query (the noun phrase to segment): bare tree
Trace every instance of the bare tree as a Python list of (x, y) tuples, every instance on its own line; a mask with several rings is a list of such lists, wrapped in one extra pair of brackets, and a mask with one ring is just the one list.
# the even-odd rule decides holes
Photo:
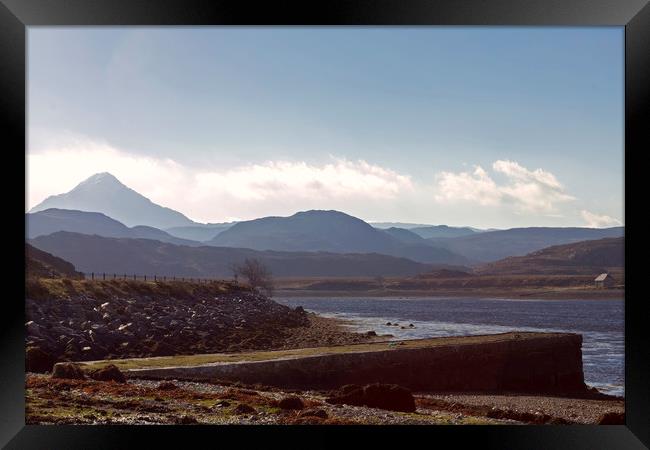
[(234, 281), (236, 285), (239, 281), (239, 274), (240, 268), (239, 270), (239, 265), (235, 263), (232, 263), (228, 266), (230, 271), (232, 272)]
[(273, 295), (273, 281), (271, 272), (265, 265), (255, 258), (246, 258), (243, 263), (233, 265), (232, 270), (236, 280), (239, 276), (243, 277), (247, 282), (249, 286), (256, 290), (263, 291), (266, 295), (271, 296)]

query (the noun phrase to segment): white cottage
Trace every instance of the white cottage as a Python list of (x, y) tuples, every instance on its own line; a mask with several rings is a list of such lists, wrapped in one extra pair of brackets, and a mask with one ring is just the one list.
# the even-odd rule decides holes
[(614, 283), (613, 277), (607, 273), (602, 273), (595, 278), (594, 282), (596, 286), (596, 287), (603, 288), (611, 287)]

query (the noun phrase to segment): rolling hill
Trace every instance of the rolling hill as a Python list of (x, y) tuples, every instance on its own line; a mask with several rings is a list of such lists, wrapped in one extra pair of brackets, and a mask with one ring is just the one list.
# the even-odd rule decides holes
[(26, 222), (27, 238), (32, 238), (60, 231), (66, 231), (108, 237), (153, 239), (183, 245), (200, 245), (200, 243), (175, 237), (164, 231), (148, 226), (137, 226), (130, 228), (121, 223), (101, 213), (53, 208), (33, 213), (26, 214)]
[(276, 277), (321, 277), (386, 276), (409, 276), (432, 270), (435, 266), (416, 262), (408, 259), (376, 254), (347, 254), (316, 252), (257, 251), (248, 249), (206, 246), (196, 247), (183, 246), (147, 239), (109, 238), (62, 231), (33, 239), (29, 242), (36, 247), (73, 263), (77, 269), (85, 272), (127, 274), (143, 274), (169, 276), (228, 278), (232, 276), (231, 265), (242, 261), (246, 258), (256, 258), (266, 265)]
[(624, 268), (624, 237), (583, 241), (575, 243), (553, 246), (536, 251), (524, 256), (510, 257), (477, 267), (474, 272), (481, 274), (500, 275), (511, 274), (596, 275), (614, 268)]
[(427, 240), (423, 238), (419, 235), (407, 229), (395, 227), (391, 227), (383, 230), (384, 232), (397, 239), (404, 243), (425, 245), (430, 244)]
[(122, 184), (119, 180), (109, 173), (98, 173), (86, 179), (69, 192), (48, 197), (44, 201), (32, 208), (29, 212), (36, 212), (54, 208), (76, 210), (102, 213), (128, 226), (145, 225), (161, 229), (180, 226), (194, 225), (194, 222), (179, 212), (156, 204), (142, 195)]
[(386, 232), (375, 228), (362, 220), (338, 211), (311, 210), (297, 213), (289, 217), (267, 217), (249, 221), (239, 222), (218, 234), (215, 238), (207, 242), (211, 245), (220, 246), (282, 251), (349, 253), (376, 253), (406, 258), (425, 263), (462, 265), (467, 263), (467, 259), (455, 254), (451, 251), (428, 244), (406, 243)]
[(590, 228), (568, 228), (534, 227), (532, 228), (516, 228), (505, 230), (489, 231), (453, 238), (431, 238), (429, 241), (452, 252), (463, 256), (473, 261), (491, 262), (511, 256), (521, 256), (551, 246), (572, 243), (587, 240), (593, 240), (611, 237), (622, 237), (624, 233), (624, 227), (617, 227), (600, 229)]

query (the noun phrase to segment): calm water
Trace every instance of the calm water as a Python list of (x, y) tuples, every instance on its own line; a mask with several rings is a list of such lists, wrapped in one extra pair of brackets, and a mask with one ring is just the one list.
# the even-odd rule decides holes
[[(526, 300), (423, 298), (359, 298), (278, 298), (278, 302), (294, 307), (300, 305), (307, 310), (329, 317), (335, 317), (355, 320), (352, 327), (357, 331), (375, 330), (379, 334), (393, 334), (395, 339), (407, 339), (443, 336), (501, 333), (513, 330), (534, 331), (575, 332), (583, 335), (583, 363), (586, 382), (604, 392), (624, 396), (624, 302), (620, 300)], [(388, 321), (402, 325), (414, 324), (414, 329), (401, 330), (397, 327), (385, 325)]]

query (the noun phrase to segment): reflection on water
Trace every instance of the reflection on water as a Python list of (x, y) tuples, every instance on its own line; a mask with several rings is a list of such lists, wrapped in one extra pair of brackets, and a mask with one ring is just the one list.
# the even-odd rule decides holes
[[(341, 297), (337, 298), (278, 298), (278, 302), (294, 307), (300, 305), (306, 309), (328, 317), (335, 317), (354, 320), (350, 326), (357, 331), (375, 330), (378, 334), (393, 334), (395, 339), (407, 339), (446, 336), (502, 333), (515, 330), (529, 331), (571, 332), (583, 334), (583, 363), (586, 382), (604, 392), (615, 395), (624, 395), (624, 302), (620, 300), (521, 300), (445, 298), (396, 298)], [(387, 322), (398, 323), (399, 327), (387, 326)], [(412, 323), (414, 328), (400, 329)]]

